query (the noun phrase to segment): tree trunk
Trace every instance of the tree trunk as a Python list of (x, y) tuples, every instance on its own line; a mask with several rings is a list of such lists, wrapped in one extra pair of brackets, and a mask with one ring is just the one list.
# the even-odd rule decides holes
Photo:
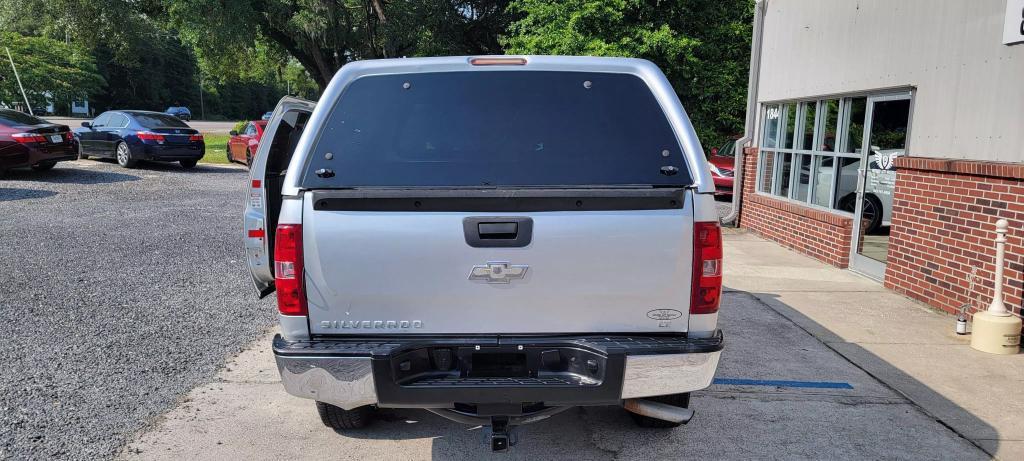
[(325, 91), (330, 81), (331, 76), (323, 76), (318, 74), (314, 74), (312, 70), (307, 68), (307, 71), (309, 71), (313, 77), (318, 87), (319, 91), (318, 95), (322, 95)]

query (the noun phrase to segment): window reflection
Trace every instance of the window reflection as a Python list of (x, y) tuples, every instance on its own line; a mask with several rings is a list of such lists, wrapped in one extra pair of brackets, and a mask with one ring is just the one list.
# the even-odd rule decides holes
[(777, 105), (766, 106), (765, 115), (764, 136), (763, 147), (777, 147), (778, 141), (780, 114), (780, 107)]
[(813, 149), (814, 132), (815, 128), (816, 103), (804, 103), (804, 112), (802, 132), (802, 143), (799, 148), (807, 150)]
[(842, 152), (847, 153), (860, 153), (863, 141), (864, 129), (864, 121), (866, 110), (866, 98), (861, 97), (849, 99), (847, 105), (847, 122), (846, 145)]
[[(879, 190), (889, 190), (894, 181), (889, 178), (896, 156), (902, 154), (906, 146), (907, 122), (909, 115), (909, 99), (888, 100), (884, 98), (874, 99), (874, 113), (879, 114), (879, 119), (872, 118), (870, 151), (863, 166), (860, 158), (863, 153), (868, 97), (858, 96), (839, 98), (768, 104), (764, 105), (764, 121), (761, 147), (766, 148), (762, 153), (758, 191), (778, 195), (815, 206), (853, 212), (856, 205), (856, 189), (859, 169), (866, 168), (869, 181), (866, 186), (869, 191), (875, 184)], [(887, 202), (883, 200), (881, 208), (888, 209)]]
[(816, 162), (815, 171), (816, 176), (815, 180), (816, 182), (814, 193), (813, 203), (819, 206), (828, 207), (830, 203), (831, 193), (834, 182), (834, 169), (835, 157), (829, 156), (818, 156)]
[(796, 116), (796, 105), (792, 103), (785, 105), (785, 132), (783, 138), (783, 148), (790, 149), (794, 147), (794, 140)]
[(800, 201), (806, 201), (808, 197), (810, 182), (811, 165), (812, 155), (803, 154), (801, 155), (797, 155), (797, 160), (796, 162), (797, 168), (796, 172), (797, 176), (793, 198)]
[(777, 177), (778, 182), (776, 186), (779, 196), (788, 197), (790, 188), (790, 178), (792, 163), (792, 158), (793, 154), (787, 153), (780, 153), (779, 170)]
[(819, 150), (829, 152), (833, 152), (836, 150), (838, 118), (839, 100), (835, 99), (824, 101), (822, 105), (823, 109), (823, 121), (821, 137), (819, 144)]

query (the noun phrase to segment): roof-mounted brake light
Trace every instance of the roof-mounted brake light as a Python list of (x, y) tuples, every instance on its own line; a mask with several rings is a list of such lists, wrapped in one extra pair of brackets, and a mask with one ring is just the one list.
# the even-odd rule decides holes
[(470, 58), (469, 63), (475, 66), (513, 65), (527, 65), (527, 59), (520, 57), (478, 57), (476, 58)]

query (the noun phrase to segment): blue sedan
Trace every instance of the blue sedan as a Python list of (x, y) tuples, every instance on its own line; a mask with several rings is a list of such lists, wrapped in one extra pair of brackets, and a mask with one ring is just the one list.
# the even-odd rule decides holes
[(83, 122), (82, 127), (74, 130), (79, 146), (79, 157), (84, 159), (91, 156), (113, 158), (123, 167), (132, 168), (141, 160), (172, 162), (179, 162), (183, 168), (193, 168), (205, 153), (205, 143), (201, 134), (176, 117), (158, 112), (140, 111), (106, 111), (91, 122)]
[(180, 106), (171, 106), (173, 107), (168, 107), (165, 113), (179, 118), (183, 120), (190, 121), (192, 115), (188, 107)]

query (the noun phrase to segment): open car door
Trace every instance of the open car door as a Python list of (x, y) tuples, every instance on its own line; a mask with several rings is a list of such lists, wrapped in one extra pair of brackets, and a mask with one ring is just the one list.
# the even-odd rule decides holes
[(247, 261), (253, 281), (261, 299), (275, 290), (272, 258), (274, 245), (274, 236), (281, 204), (281, 188), (291, 158), (309, 118), (315, 106), (314, 102), (292, 97), (284, 97), (279, 102), (266, 126), (263, 137), (250, 168), (250, 179), (245, 207), (243, 237)]

